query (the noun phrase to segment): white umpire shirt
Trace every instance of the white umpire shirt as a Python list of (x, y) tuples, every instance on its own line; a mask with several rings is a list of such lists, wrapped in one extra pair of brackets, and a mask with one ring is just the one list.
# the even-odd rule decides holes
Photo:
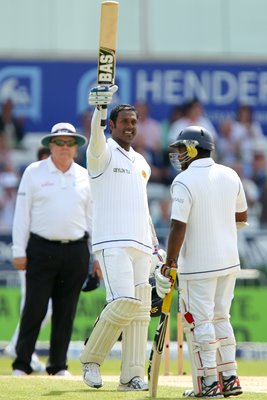
[(26, 169), (22, 177), (18, 191), (13, 226), (13, 257), (24, 257), (26, 254), (26, 249), (30, 233), (31, 232), (49, 240), (76, 240), (82, 238), (87, 230), (89, 234), (89, 248), (91, 247), (90, 242), (92, 230), (92, 202), (90, 185), (87, 170), (76, 163), (72, 162), (71, 167), (64, 173), (56, 168), (50, 156), (48, 159), (32, 163)]
[(93, 213), (92, 246), (94, 252), (105, 248), (118, 247), (133, 247), (151, 255), (152, 249), (152, 243), (150, 223), (149, 224), (150, 217), (147, 196), (147, 185), (151, 172), (150, 167), (142, 155), (136, 152), (131, 147), (129, 152), (120, 146), (116, 141), (111, 138), (106, 141), (104, 133), (104, 129), (100, 127), (101, 111), (95, 110), (92, 122), (92, 130), (87, 153), (87, 161), (89, 174), (91, 178), (91, 184), (93, 199)]
[(171, 188), (172, 204), (171, 219), (177, 220), (187, 224), (185, 238), (178, 259), (178, 273), (186, 279), (204, 278), (223, 275), (236, 271), (240, 269), (240, 263), (237, 244), (237, 232), (234, 213), (247, 211), (247, 204), (241, 180), (235, 171), (228, 167), (215, 163), (212, 158), (204, 158), (193, 161), (186, 170), (177, 175), (172, 184)]

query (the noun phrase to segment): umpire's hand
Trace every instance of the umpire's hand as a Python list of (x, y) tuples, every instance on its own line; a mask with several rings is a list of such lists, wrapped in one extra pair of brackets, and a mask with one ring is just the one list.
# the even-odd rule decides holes
[(16, 269), (21, 270), (26, 270), (27, 266), (27, 257), (15, 257), (17, 258), (13, 258), (13, 265), (14, 265)]

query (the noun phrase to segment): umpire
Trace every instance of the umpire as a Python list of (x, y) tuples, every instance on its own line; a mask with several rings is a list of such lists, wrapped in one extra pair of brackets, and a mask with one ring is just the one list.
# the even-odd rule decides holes
[(73, 161), (79, 147), (85, 145), (87, 140), (84, 136), (77, 134), (74, 126), (68, 123), (58, 123), (52, 127), (51, 133), (43, 137), (41, 142), (43, 146), (49, 147), (51, 156), (47, 159), (30, 164), (26, 169), (22, 177), (18, 191), (13, 226), (13, 264), (19, 270), (26, 270), (26, 298), (20, 324), (20, 330), (16, 348), (17, 357), (13, 363), (13, 376), (20, 376), (30, 374), (32, 370), (30, 363), (42, 322), (46, 314), (49, 300), (51, 297), (53, 309), (51, 327), (49, 356), (46, 370), (49, 375), (56, 375), (65, 376), (69, 375), (67, 363), (67, 352), (72, 332), (74, 318), (81, 288), (87, 275), (89, 262), (89, 252), (91, 232), (91, 194), (87, 170)]

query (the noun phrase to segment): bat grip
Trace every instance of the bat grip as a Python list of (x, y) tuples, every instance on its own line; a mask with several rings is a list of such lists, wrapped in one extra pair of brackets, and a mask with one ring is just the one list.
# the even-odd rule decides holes
[(107, 112), (107, 106), (101, 106), (101, 121), (100, 123), (101, 127), (105, 127), (106, 126)]

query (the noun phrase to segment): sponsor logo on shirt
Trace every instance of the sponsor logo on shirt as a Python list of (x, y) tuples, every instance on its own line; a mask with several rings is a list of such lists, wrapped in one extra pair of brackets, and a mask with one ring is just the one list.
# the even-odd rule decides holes
[(184, 203), (184, 199), (182, 198), (177, 198), (175, 197), (174, 196), (173, 201), (183, 204)]
[(130, 174), (130, 170), (129, 169), (121, 168), (113, 168), (113, 172), (118, 173), (123, 173)]
[(47, 181), (43, 183), (42, 182), (41, 187), (54, 186), (54, 183), (52, 182)]

